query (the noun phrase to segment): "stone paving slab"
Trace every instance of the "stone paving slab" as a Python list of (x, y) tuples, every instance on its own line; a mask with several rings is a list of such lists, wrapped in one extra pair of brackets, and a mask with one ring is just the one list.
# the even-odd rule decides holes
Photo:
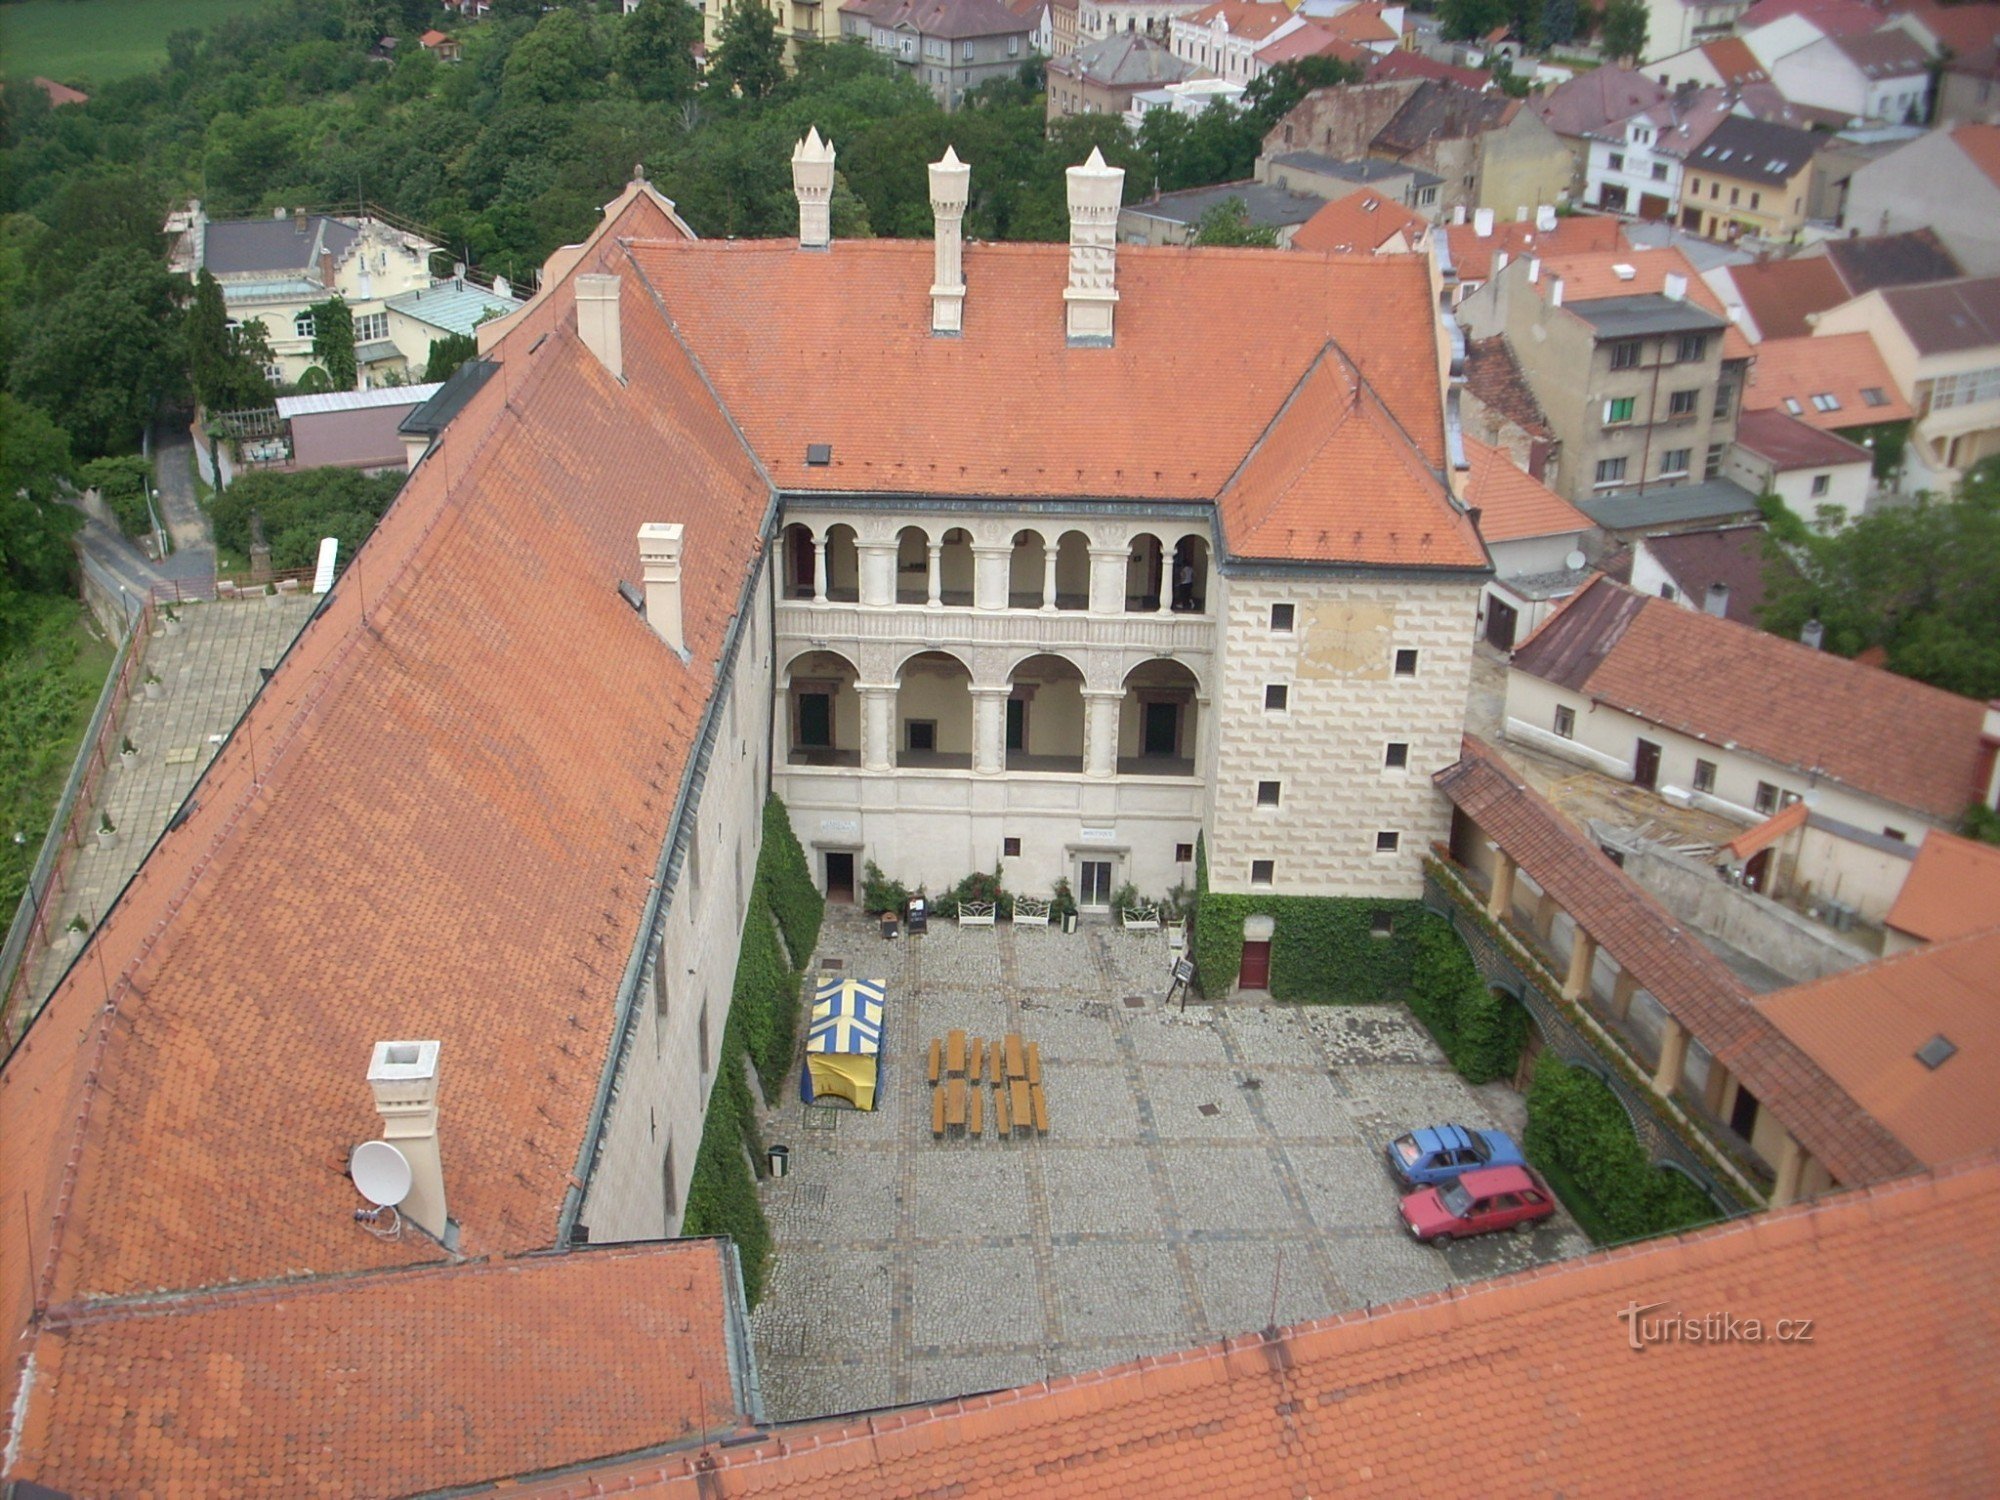
[[(886, 942), (854, 913), (830, 910), (820, 954), (888, 985), (882, 1108), (872, 1114), (803, 1108), (792, 1085), (765, 1118), (765, 1138), (792, 1147), (790, 1175), (761, 1189), (774, 1229), (777, 1259), (753, 1323), (768, 1410), (780, 1421), (942, 1398), (1092, 1370), (1266, 1326), (1316, 1318), (1578, 1253), (1588, 1244), (1566, 1217), (1525, 1236), (1488, 1236), (1442, 1250), (1413, 1243), (1402, 1229), (1380, 1145), (1401, 1130), (1442, 1120), (1519, 1129), (1508, 1095), (1462, 1082), (1402, 1007), (1162, 1006), (1169, 956), (1163, 936), (1089, 927), (1076, 933), (935, 925), (926, 937)], [(1040, 1045), (1052, 1127), (1045, 1138), (932, 1140), (923, 1060), (928, 1041), (956, 1025), (989, 1037), (1014, 1029)]]

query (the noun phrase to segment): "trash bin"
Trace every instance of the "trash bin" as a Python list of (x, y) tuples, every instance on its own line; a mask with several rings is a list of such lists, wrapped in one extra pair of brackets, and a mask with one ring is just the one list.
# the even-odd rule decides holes
[(881, 935), (886, 940), (892, 940), (897, 937), (899, 928), (898, 919), (893, 915), (885, 914), (881, 919)]
[(1077, 931), (1078, 920), (1076, 912), (1068, 911), (1063, 914), (1062, 921), (1062, 931), (1067, 934)]
[(781, 1144), (774, 1144), (768, 1147), (767, 1156), (770, 1176), (775, 1179), (786, 1177), (788, 1170), (789, 1148)]

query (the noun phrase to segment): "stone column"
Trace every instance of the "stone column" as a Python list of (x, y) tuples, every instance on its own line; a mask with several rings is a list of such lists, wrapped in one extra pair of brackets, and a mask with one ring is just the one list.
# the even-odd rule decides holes
[(1196, 716), (1194, 741), (1190, 748), (1195, 776), (1210, 779), (1214, 759), (1214, 732), (1209, 700), (1205, 695), (1197, 695), (1194, 701), (1194, 711)]
[(1774, 1208), (1786, 1206), (1796, 1201), (1808, 1156), (1797, 1140), (1787, 1130), (1783, 1136), (1776, 1172), (1776, 1178), (1769, 1205)]
[(1045, 561), (1041, 610), (1045, 612), (1054, 612), (1057, 607), (1057, 570), (1059, 551), (1059, 545), (1044, 545)]
[(1621, 966), (1615, 979), (1610, 1004), (1611, 1013), (1619, 1021), (1624, 1021), (1629, 1013), (1631, 1001), (1639, 986), (1630, 973)]
[(1488, 917), (1497, 923), (1505, 918), (1511, 907), (1513, 895), (1516, 866), (1512, 858), (1503, 851), (1495, 850), (1496, 861), (1486, 909)]
[(1123, 613), (1125, 606), (1126, 574), (1129, 553), (1127, 547), (1090, 547), (1091, 563), (1089, 609), (1091, 613), (1108, 614)]
[(1118, 718), (1123, 695), (1121, 691), (1087, 690), (1083, 692), (1085, 712), (1085, 773), (1087, 777), (1104, 778), (1115, 776), (1117, 769)]
[(927, 606), (933, 609), (942, 608), (941, 591), (941, 563), (942, 543), (933, 541), (928, 544), (927, 594)]
[(974, 608), (984, 611), (1003, 610), (1009, 606), (1012, 545), (982, 543), (973, 545), (974, 563)]
[(934, 220), (934, 277), (931, 293), (933, 307), (931, 328), (934, 335), (956, 335), (961, 331), (965, 290), (961, 259), (962, 223), (969, 196), (969, 167), (960, 162), (949, 145), (941, 161), (929, 165), (929, 178)]
[(973, 769), (976, 773), (991, 775), (1005, 771), (1005, 706), (1011, 689), (1005, 684), (997, 686), (975, 686), (971, 689), (974, 710)]
[(1555, 916), (1559, 908), (1554, 898), (1545, 889), (1538, 898), (1532, 920), (1533, 931), (1545, 942), (1550, 940)]
[(896, 548), (894, 543), (871, 542), (858, 545), (859, 601), (863, 606), (878, 607), (893, 606), (896, 602)]
[(861, 756), (863, 769), (879, 771), (894, 769), (894, 727), (897, 690), (895, 685), (857, 685), (856, 690), (861, 702)]
[(814, 539), (814, 603), (827, 603), (827, 571), (826, 542), (824, 535), (817, 535)]
[(1579, 926), (1574, 929), (1567, 973), (1562, 988), (1562, 997), (1567, 1000), (1578, 1001), (1588, 996), (1591, 990), (1593, 965), (1597, 949), (1596, 941)]
[(1173, 550), (1162, 543), (1160, 550), (1157, 591), (1157, 614), (1168, 615), (1172, 612), (1172, 580)]
[(1664, 1098), (1671, 1098), (1681, 1081), (1689, 1035), (1681, 1024), (1670, 1016), (1665, 1019), (1659, 1062), (1652, 1080), (1653, 1090)]

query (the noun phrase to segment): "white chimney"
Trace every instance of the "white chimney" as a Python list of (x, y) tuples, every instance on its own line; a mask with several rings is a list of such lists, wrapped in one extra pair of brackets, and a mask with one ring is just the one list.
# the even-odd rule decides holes
[(1563, 281), (1561, 277), (1551, 277), (1549, 285), (1549, 301), (1551, 306), (1560, 308), (1563, 304)]
[(1511, 262), (1511, 257), (1508, 251), (1501, 250), (1494, 254), (1490, 278), (1496, 280)]
[(820, 138), (815, 127), (809, 127), (808, 135), (795, 148), (792, 158), (794, 188), (799, 210), (799, 241), (802, 249), (826, 250), (830, 244), (830, 201), (835, 172), (835, 152), (830, 143)]
[(1493, 209), (1481, 207), (1475, 210), (1473, 217), (1474, 232), (1476, 237), (1487, 238), (1493, 234), (1495, 215)]
[(588, 274), (577, 276), (574, 281), (578, 332), (585, 345), (614, 377), (622, 381), (622, 328), (620, 314), (620, 277), (613, 275)]
[(1463, 226), (1466, 221), (1466, 206), (1461, 203), (1453, 206), (1451, 223), (1456, 226)]
[(442, 1241), (448, 1226), (438, 1138), (439, 1042), (435, 1040), (379, 1042), (374, 1046), (367, 1077), (382, 1124), (382, 1139), (394, 1146), (411, 1167), (411, 1187), (397, 1207), (400, 1214)]
[(969, 167), (959, 161), (949, 144), (942, 159), (928, 167), (934, 222), (934, 282), (931, 290), (933, 334), (954, 335), (961, 333), (965, 287), (962, 264), (962, 223), (969, 196)]
[(685, 651), (682, 623), (681, 565), (684, 527), (679, 523), (645, 523), (640, 526), (637, 536), (645, 603), (645, 618), (666, 643), (677, 651)]
[(1558, 217), (1554, 205), (1543, 204), (1537, 207), (1535, 221), (1537, 232), (1555, 232), (1558, 226)]
[(1801, 629), (1800, 640), (1811, 649), (1818, 650), (1822, 647), (1824, 632), (1823, 624), (1816, 619), (1809, 619)]
[(1517, 205), (1516, 223), (1528, 223), (1530, 215), (1530, 208), (1526, 205)]
[(1709, 585), (1706, 595), (1704, 605), (1705, 612), (1719, 618), (1726, 618), (1730, 589), (1725, 582), (1714, 582)]
[(1530, 284), (1535, 284), (1539, 282), (1541, 269), (1541, 262), (1539, 257), (1531, 256), (1528, 261), (1527, 277)]
[(1685, 299), (1688, 287), (1687, 276), (1670, 272), (1665, 274), (1663, 281), (1663, 295), (1670, 300), (1680, 301)]
[(1119, 298), (1115, 286), (1115, 252), (1117, 221), (1122, 200), (1123, 170), (1108, 166), (1095, 146), (1083, 165), (1069, 168), (1066, 173), (1070, 226), (1069, 279), (1065, 291), (1067, 337), (1070, 345), (1109, 346), (1113, 342), (1115, 306)]

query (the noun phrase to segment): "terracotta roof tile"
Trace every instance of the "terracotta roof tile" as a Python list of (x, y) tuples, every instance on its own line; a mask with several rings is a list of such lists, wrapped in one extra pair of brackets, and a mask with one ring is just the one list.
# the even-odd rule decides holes
[(2000, 925), (2000, 848), (1936, 830), (1925, 835), (1885, 921), (1886, 925), (1927, 942), (1944, 941)]
[(1777, 472), (1871, 462), (1870, 450), (1790, 415), (1783, 407), (1747, 408), (1738, 421), (1737, 443), (1749, 452), (1771, 461)]
[(1430, 221), (1397, 203), (1365, 189), (1330, 202), (1296, 231), (1290, 243), (1290, 249), (1342, 253), (1374, 253), (1400, 232), (1412, 248), (1431, 230)]
[(1740, 37), (1730, 36), (1705, 43), (1699, 48), (1720, 76), (1721, 83), (1727, 87), (1769, 81), (1769, 74)]
[(1292, 19), (1293, 14), (1289, 7), (1260, 0), (1218, 0), (1187, 18), (1190, 24), (1206, 28), (1218, 21), (1229, 35), (1257, 40), (1267, 37), (1279, 27)]
[[(759, 1442), (700, 1454), (626, 1459), (527, 1487), (536, 1496), (776, 1497), (833, 1494), (841, 1484), (873, 1494), (1128, 1500), (1198, 1494), (1216, 1500), (1322, 1495), (1646, 1494), (1662, 1487), (1699, 1494), (1771, 1487), (1773, 1434), (1783, 1443), (1784, 1488), (1802, 1493), (1843, 1491), (1862, 1473), (1873, 1488), (1925, 1493), (1987, 1493), (2000, 1485), (2000, 1460), (1986, 1428), (2000, 1397), (2000, 1310), (1978, 1291), (1993, 1280), (2000, 1229), (2000, 1165), (1979, 1163), (1312, 1323), (989, 1396), (778, 1429)], [(1637, 1307), (1711, 1329), (1711, 1342), (1679, 1338), (1632, 1348), (1622, 1310)], [(1777, 1319), (1814, 1318), (1811, 1346), (1777, 1340)], [(1449, 1415), (1451, 1454), (1479, 1454), (1473, 1474), (1442, 1460), (1437, 1422)], [(1737, 1319), (1734, 1341), (1717, 1348), (1711, 1315)]]
[(1966, 273), (1933, 229), (1926, 228), (1893, 234), (1827, 240), (1821, 247), (1822, 256), (1835, 267), (1850, 298), (1877, 288), (1958, 278)]
[(1766, 338), (1758, 347), (1742, 399), (1745, 411), (1778, 409), (1813, 427), (1830, 430), (1909, 420), (1914, 412), (1900, 392), (1872, 337), (1866, 331), (1791, 338)]
[[(1517, 862), (1584, 930), (1768, 1108), (1837, 1180), (1849, 1183), (1873, 1181), (1909, 1170), (1915, 1162), (1881, 1126), (1857, 1109), (1845, 1091), (1751, 1006), (1751, 993), (1733, 970), (1682, 925), (1653, 894), (1634, 882), (1589, 838), (1516, 777), (1497, 753), (1474, 736), (1466, 736), (1462, 760), (1432, 777), (1435, 785), (1484, 835)], [(1572, 602), (1564, 617), (1589, 607)]]
[(1370, 83), (1403, 79), (1430, 78), (1453, 83), (1477, 90), (1491, 87), (1492, 73), (1481, 69), (1459, 67), (1433, 59), (1422, 53), (1399, 48), (1371, 62), (1366, 80)]
[(1807, 316), (1838, 305), (1850, 297), (1834, 264), (1824, 256), (1747, 263), (1729, 267), (1726, 273), (1762, 341), (1806, 336), (1810, 331)]
[[(1556, 278), (1562, 280), (1564, 304), (1663, 293), (1667, 274), (1677, 274), (1687, 279), (1686, 301), (1725, 319), (1727, 314), (1720, 300), (1677, 247), (1653, 249), (1621, 249), (1575, 253), (1561, 252), (1543, 256), (1539, 293), (1546, 301)], [(1750, 359), (1755, 352), (1740, 330), (1732, 323), (1723, 334), (1724, 359)], [(1629, 278), (1620, 274), (1619, 267), (1629, 268), (1634, 274)]]
[(1977, 796), (1985, 705), (1897, 675), (1599, 580), (1584, 592), (1613, 613), (1572, 607), (1514, 655), (1514, 669), (1550, 679), (1666, 728), (1718, 744), (1729, 743), (1772, 764), (1820, 776), (1940, 821), (1954, 822)]
[[(2000, 344), (2000, 275), (1882, 289), (1880, 296), (1921, 357), (1988, 349)], [(2000, 139), (2000, 127), (1996, 127), (1996, 139)]]
[(1626, 244), (1621, 223), (1611, 216), (1591, 214), (1559, 215), (1555, 230), (1538, 232), (1532, 220), (1496, 222), (1490, 235), (1479, 236), (1471, 223), (1440, 226), (1450, 249), (1453, 266), (1462, 283), (1482, 283), (1490, 279), (1496, 254), (1506, 252), (1512, 260), (1527, 255), (1554, 256), (1581, 252), (1619, 250)]
[(1721, 583), (1728, 589), (1726, 618), (1754, 626), (1764, 601), (1766, 576), (1765, 531), (1761, 524), (1712, 528), (1643, 538), (1640, 544), (1680, 587), (1684, 596), (1700, 605), (1712, 584)]
[[(1763, 996), (1757, 1006), (1919, 1159), (1930, 1164), (1946, 1163), (2000, 1145), (2000, 930), (1988, 931), (1943, 942)], [(1956, 1049), (1933, 1068), (1916, 1054), (1939, 1036)]]
[(1545, 416), (1504, 335), (1495, 335), (1487, 339), (1470, 342), (1464, 369), (1468, 391), (1483, 404), (1532, 435), (1546, 438), (1551, 436)]
[(1593, 524), (1589, 518), (1517, 466), (1503, 450), (1467, 436), (1465, 442), (1471, 469), (1464, 488), (1465, 502), (1481, 510), (1480, 534), (1490, 543), (1536, 537), (1589, 531)]

